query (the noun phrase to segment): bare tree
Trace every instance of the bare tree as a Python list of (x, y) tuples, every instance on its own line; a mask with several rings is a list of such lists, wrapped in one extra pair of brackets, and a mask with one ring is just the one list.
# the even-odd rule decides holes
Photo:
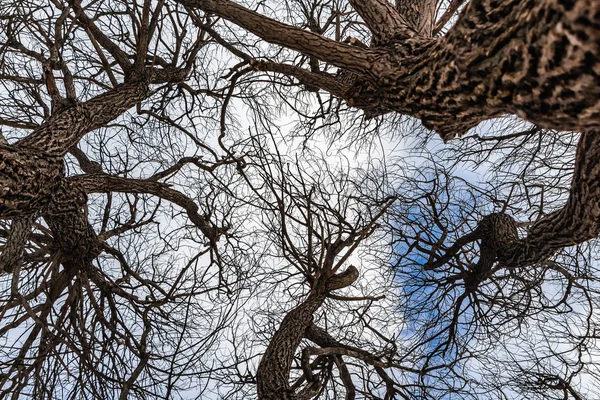
[[(3, 109), (0, 118), (4, 136), (0, 146), (2, 199), (0, 209), (3, 245), (0, 260), (3, 290), (0, 302), (2, 349), (0, 386), (3, 398), (118, 398), (167, 396), (201, 381), (204, 373), (210, 374), (211, 364), (204, 364), (216, 340), (215, 332), (222, 328), (238, 305), (231, 301), (239, 275), (230, 269), (231, 260), (217, 252), (216, 242), (225, 231), (228, 208), (209, 181), (216, 168), (235, 162), (207, 145), (201, 127), (192, 125), (199, 114), (188, 102), (208, 95), (221, 96), (226, 89), (199, 87), (196, 92), (183, 82), (193, 82), (198, 53), (207, 43), (204, 32), (188, 28), (189, 17), (164, 2), (108, 3), (54, 2), (4, 2), (0, 11), (2, 31), (0, 36)], [(213, 306), (201, 305), (198, 298), (213, 298)]]
[[(600, 8), (595, 0), (353, 1), (232, 2), (228, 0), (122, 1), (4, 2), (0, 7), (0, 220), (2, 291), (0, 297), (0, 391), (14, 398), (142, 398), (205, 397), (285, 399), (334, 398), (441, 398), (454, 395), (466, 398), (582, 398), (593, 394), (598, 371), (596, 238), (600, 231), (599, 100)], [(324, 134), (334, 148), (354, 147), (356, 138), (369, 155), (380, 134), (392, 133), (405, 144), (404, 159), (371, 157), (335, 166), (311, 148)], [(488, 170), (488, 181), (482, 184), (457, 176), (466, 165)], [(442, 151), (431, 151), (433, 130), (449, 143)], [(296, 123), (291, 131), (276, 132), (287, 112)], [(517, 115), (487, 123), (479, 123), (507, 114)], [(291, 151), (288, 141), (305, 151)], [(472, 129), (478, 132), (452, 142)]]

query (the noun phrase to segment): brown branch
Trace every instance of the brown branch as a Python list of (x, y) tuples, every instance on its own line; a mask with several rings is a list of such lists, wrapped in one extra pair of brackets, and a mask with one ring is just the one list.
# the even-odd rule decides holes
[(14, 121), (12, 120), (7, 120), (3, 118), (0, 118), (0, 125), (16, 128), (21, 129), (25, 129), (30, 130), (34, 129), (39, 128), (40, 125), (32, 122)]
[(103, 170), (100, 164), (94, 161), (91, 161), (84, 152), (75, 146), (69, 151), (77, 160), (81, 169), (88, 174), (103, 173)]
[(322, 72), (314, 72), (298, 67), (290, 65), (263, 61), (255, 61), (251, 63), (253, 68), (259, 71), (266, 71), (279, 73), (297, 78), (303, 85), (319, 88), (328, 92), (337, 97), (343, 98), (351, 86), (344, 82), (336, 76)]
[[(524, 0), (482, 0), (469, 3), (455, 24), (443, 38), (433, 39), (417, 36), (394, 39), (384, 47), (365, 49), (343, 45), (313, 33), (277, 22), (227, 0), (180, 0), (183, 4), (217, 14), (237, 24), (271, 43), (281, 45), (361, 75), (347, 95), (348, 103), (363, 108), (376, 115), (392, 111), (420, 118), (425, 127), (437, 131), (445, 141), (461, 135), (482, 121), (507, 114), (515, 114), (543, 128), (570, 131), (600, 130), (600, 86), (597, 72), (600, 64), (600, 48), (597, 40), (600, 3), (593, 0), (581, 0), (574, 4), (553, 0), (540, 0), (533, 4)], [(378, 0), (368, 4), (382, 4), (384, 0)]]
[(90, 32), (94, 38), (103, 48), (107, 50), (123, 70), (125, 72), (129, 71), (131, 67), (128, 54), (122, 50), (120, 47), (107, 37), (89, 17), (85, 13), (81, 5), (81, 0), (71, 0), (70, 4), (75, 12), (75, 15), (80, 24)]
[(448, 22), (455, 14), (460, 6), (465, 3), (466, 0), (451, 0), (444, 13), (437, 21), (433, 30), (433, 35), (438, 35)]
[(414, 33), (410, 32), (407, 25), (402, 20), (401, 16), (388, 0), (349, 0), (352, 6), (365, 22), (367, 26), (373, 35), (373, 44), (375, 45), (384, 43), (395, 37), (401, 37), (406, 38), (411, 37)]
[(91, 175), (81, 175), (75, 176), (70, 179), (83, 187), (87, 194), (95, 193), (118, 192), (148, 194), (154, 195), (173, 203), (185, 209), (191, 222), (199, 228), (202, 232), (212, 243), (216, 243), (220, 235), (226, 231), (226, 228), (220, 227), (214, 227), (206, 217), (199, 214), (199, 207), (194, 201), (182, 193), (174, 189), (170, 188), (167, 184), (147, 179), (133, 179), (117, 177), (104, 174), (95, 174)]
[(400, 16), (404, 23), (420, 36), (427, 37), (432, 37), (433, 26), (436, 14), (437, 2), (436, 0), (396, 0), (396, 8)]
[(63, 156), (87, 133), (105, 125), (149, 95), (148, 83), (144, 81), (137, 81), (120, 85), (109, 91), (95, 97), (84, 103), (77, 103), (52, 116), (50, 119), (29, 135), (15, 144), (15, 148), (34, 148), (52, 155)]
[(0, 271), (8, 272), (9, 273), (20, 267), (23, 260), (25, 247), (26, 244), (31, 231), (33, 221), (29, 215), (25, 217), (18, 217), (13, 219), (9, 235), (0, 255)]
[(325, 60), (338, 67), (346, 69), (359, 74), (368, 73), (371, 63), (368, 51), (340, 43), (315, 33), (279, 22), (255, 12), (228, 0), (176, 0), (182, 4), (189, 7), (201, 9), (206, 12), (213, 13), (234, 23), (244, 28), (263, 39), (271, 43), (281, 45), (300, 52), (306, 55)]
[(503, 213), (491, 214), (483, 218), (474, 231), (460, 238), (439, 259), (425, 263), (424, 270), (431, 270), (443, 265), (456, 255), (465, 244), (480, 239), (480, 261), (466, 274), (465, 285), (469, 291), (473, 291), (479, 283), (488, 277), (494, 262), (499, 262), (501, 266), (512, 268), (529, 266), (544, 262), (560, 249), (573, 246), (595, 238), (600, 234), (600, 133), (590, 132), (581, 135), (576, 154), (574, 172), (569, 196), (565, 205), (560, 209), (534, 222), (529, 229), (525, 238), (519, 238), (517, 232), (517, 222), (511, 217)]

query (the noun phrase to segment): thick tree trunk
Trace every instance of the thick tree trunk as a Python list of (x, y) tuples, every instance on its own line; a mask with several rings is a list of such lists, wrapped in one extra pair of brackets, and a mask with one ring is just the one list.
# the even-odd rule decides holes
[(293, 392), (289, 385), (290, 371), (295, 353), (305, 335), (306, 330), (313, 324), (313, 315), (323, 303), (329, 291), (346, 287), (355, 282), (358, 277), (358, 271), (354, 266), (350, 266), (341, 273), (332, 276), (328, 279), (318, 282), (303, 302), (288, 313), (281, 322), (279, 329), (275, 332), (262, 358), (257, 371), (257, 388), (259, 399), (264, 400), (296, 400), (312, 398), (319, 389), (319, 382), (309, 382), (303, 390), (298, 393)]
[(465, 245), (476, 240), (480, 240), (480, 259), (471, 271), (466, 283), (467, 288), (474, 289), (479, 283), (488, 278), (492, 268), (496, 262), (507, 268), (524, 267), (544, 262), (560, 249), (576, 245), (595, 238), (600, 234), (600, 134), (593, 132), (582, 134), (578, 146), (575, 163), (575, 169), (568, 200), (564, 207), (538, 220), (529, 229), (525, 238), (518, 238), (517, 224), (514, 218), (506, 214), (492, 214), (484, 217), (475, 230), (461, 238), (440, 257), (425, 265), (425, 269), (434, 269), (446, 263)]
[(315, 291), (310, 293), (304, 301), (285, 316), (280, 326), (271, 339), (265, 353), (261, 359), (257, 372), (257, 389), (259, 399), (268, 400), (288, 400), (297, 399), (296, 393), (292, 392), (289, 384), (290, 372), (294, 355), (304, 336), (304, 332), (308, 326), (312, 324), (314, 312), (321, 306), (326, 296), (324, 291), (319, 292)]
[[(45, 213), (52, 202), (56, 203), (54, 207), (62, 207), (69, 203), (69, 198), (74, 196), (64, 195), (64, 190), (69, 190), (64, 179), (63, 157), (85, 134), (104, 125), (119, 116), (126, 110), (134, 106), (148, 95), (148, 83), (135, 82), (128, 84), (124, 84), (87, 102), (74, 104), (55, 115), (25, 138), (13, 145), (0, 145), (0, 218), (10, 218)], [(58, 199), (61, 195), (65, 201)]]
[(31, 231), (32, 225), (32, 217), (18, 217), (13, 220), (10, 228), (10, 232), (5, 245), (0, 255), (0, 273), (5, 272), (10, 273), (17, 269), (21, 266), (23, 260), (25, 247)]
[(359, 75), (356, 85), (343, 96), (351, 103), (376, 114), (393, 111), (420, 118), (426, 127), (433, 129), (447, 140), (464, 133), (484, 120), (506, 114), (515, 114), (544, 128), (572, 131), (600, 130), (600, 2), (593, 0), (474, 0), (469, 3), (456, 23), (443, 38), (435, 39), (417, 35), (399, 21), (397, 11), (384, 0), (351, 1), (377, 39), (373, 47), (364, 49), (342, 44), (313, 33), (289, 26), (263, 16), (227, 0), (177, 0), (184, 4), (216, 14), (245, 28), (267, 41), (293, 49)]

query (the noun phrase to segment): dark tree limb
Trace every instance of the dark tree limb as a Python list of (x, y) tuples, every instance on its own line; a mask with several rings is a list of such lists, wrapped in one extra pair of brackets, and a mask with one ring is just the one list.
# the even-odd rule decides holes
[(396, 0), (396, 8), (407, 26), (408, 26), (420, 36), (427, 37), (431, 37), (433, 32), (433, 26), (435, 22), (438, 1), (434, 0)]
[(84, 103), (77, 103), (57, 114), (52, 116), (49, 120), (29, 135), (15, 144), (15, 148), (20, 149), (27, 148), (36, 149), (56, 157), (62, 157), (86, 134), (105, 125), (147, 97), (149, 93), (148, 82), (141, 80), (122, 84), (107, 92), (97, 96)]
[(484, 0), (470, 2), (446, 36), (436, 39), (417, 37), (399, 39), (384, 46), (362, 49), (337, 43), (317, 34), (283, 24), (226, 0), (180, 0), (184, 4), (214, 13), (235, 23), (266, 40), (300, 52), (361, 75), (354, 88), (343, 97), (351, 104), (374, 104), (383, 112), (396, 112), (420, 118), (426, 127), (435, 130), (446, 141), (463, 134), (484, 120), (507, 114), (515, 114), (544, 128), (571, 131), (600, 130), (600, 3), (594, 0), (584, 0), (564, 2), (557, 0), (508, 0), (504, 1)]
[(132, 193), (149, 194), (157, 196), (178, 205), (186, 210), (188, 217), (192, 223), (198, 227), (202, 232), (212, 243), (216, 243), (219, 237), (226, 231), (226, 227), (216, 227), (204, 216), (198, 213), (199, 209), (198, 205), (191, 199), (187, 196), (164, 183), (149, 179), (133, 179), (117, 177), (106, 174), (79, 175), (69, 178), (73, 182), (82, 187), (86, 194), (97, 193), (115, 192)]
[(181, 4), (194, 8), (198, 8), (206, 12), (212, 13), (231, 21), (269, 42), (291, 48), (307, 55), (312, 56), (356, 73), (365, 73), (370, 67), (369, 55), (357, 47), (343, 44), (306, 30), (278, 22), (228, 0), (176, 0)]
[(434, 269), (449, 261), (464, 245), (475, 240), (481, 240), (479, 261), (468, 273), (465, 283), (471, 291), (483, 280), (487, 278), (493, 264), (498, 261), (502, 266), (510, 268), (523, 267), (544, 262), (560, 249), (576, 245), (592, 239), (600, 235), (600, 134), (593, 132), (582, 134), (577, 149), (574, 174), (568, 199), (564, 207), (540, 219), (532, 224), (524, 238), (519, 238), (517, 232), (517, 222), (511, 217), (505, 214), (491, 214), (483, 218), (474, 231), (462, 237), (439, 258), (425, 266), (425, 269)]
[(317, 282), (306, 299), (284, 317), (278, 329), (273, 336), (262, 358), (257, 371), (258, 395), (260, 399), (271, 400), (301, 399), (308, 393), (314, 393), (315, 389), (312, 385), (305, 391), (297, 394), (292, 391), (289, 384), (290, 372), (295, 352), (304, 336), (307, 329), (313, 322), (313, 315), (323, 303), (329, 290), (339, 289), (353, 283), (359, 277), (356, 268), (351, 266), (346, 270), (324, 281)]
[(444, 13), (436, 22), (433, 31), (433, 35), (437, 35), (446, 25), (449, 21), (456, 13), (462, 4), (464, 4), (466, 0), (451, 0)]
[(28, 217), (18, 217), (14, 218), (11, 225), (10, 232), (5, 245), (0, 254), (0, 271), (10, 273), (20, 266), (23, 260), (25, 247), (30, 234), (33, 222), (31, 217), (27, 216)]
[(395, 37), (407, 38), (415, 34), (408, 29), (408, 26), (403, 20), (401, 15), (388, 0), (349, 0), (352, 6), (365, 22), (373, 36), (373, 45), (385, 43)]
[(251, 64), (254, 69), (260, 71), (274, 72), (297, 78), (303, 85), (322, 89), (338, 97), (343, 97), (345, 94), (352, 86), (339, 77), (323, 72), (313, 72), (296, 66), (264, 61), (254, 61)]

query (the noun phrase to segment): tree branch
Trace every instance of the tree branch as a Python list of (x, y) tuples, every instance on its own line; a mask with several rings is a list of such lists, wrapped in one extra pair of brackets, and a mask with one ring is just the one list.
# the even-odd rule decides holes
[(432, 37), (433, 25), (435, 21), (437, 0), (396, 0), (396, 8), (405, 25), (409, 26), (410, 28), (420, 36), (428, 37)]
[(176, 0), (181, 4), (194, 8), (198, 8), (209, 13), (213, 13), (234, 23), (246, 29), (261, 38), (271, 43), (281, 45), (300, 52), (306, 55), (325, 60), (338, 67), (343, 68), (358, 74), (368, 73), (371, 63), (371, 58), (368, 51), (334, 41), (318, 34), (285, 24), (257, 13), (228, 0)]
[(26, 137), (15, 144), (14, 148), (33, 148), (55, 156), (64, 156), (87, 133), (103, 126), (134, 106), (149, 95), (148, 81), (135, 81), (122, 84), (107, 92), (97, 96), (84, 103), (77, 103), (54, 115), (46, 122)]
[(437, 20), (433, 29), (433, 35), (437, 35), (445, 27), (448, 22), (455, 14), (460, 6), (465, 3), (465, 0), (451, 0), (444, 13), (441, 17)]
[(81, 175), (75, 176), (70, 179), (83, 187), (87, 194), (98, 193), (115, 192), (132, 193), (151, 194), (178, 205), (186, 210), (188, 217), (192, 223), (198, 227), (211, 243), (216, 243), (220, 235), (224, 233), (226, 228), (213, 226), (207, 218), (198, 213), (199, 209), (198, 205), (192, 200), (181, 192), (171, 188), (166, 184), (154, 180), (142, 179), (133, 179), (117, 177), (106, 174), (95, 174), (91, 175)]
[[(347, 95), (348, 103), (378, 114), (392, 111), (420, 118), (425, 127), (437, 131), (445, 141), (461, 135), (485, 120), (507, 114), (515, 114), (543, 128), (571, 131), (600, 130), (600, 41), (600, 3), (594, 0), (583, 0), (567, 3), (557, 0), (541, 0), (534, 3), (524, 0), (482, 0), (470, 2), (455, 24), (444, 38), (432, 39), (416, 36), (396, 39), (382, 47), (366, 49), (343, 45), (316, 34), (283, 24), (242, 7), (228, 0), (178, 0), (184, 4), (220, 15), (272, 43), (281, 45), (361, 75)], [(383, 4), (384, 0), (378, 0), (367, 4)], [(357, 3), (356, 8), (368, 7)]]
[(33, 221), (30, 216), (14, 218), (12, 222), (10, 232), (5, 245), (0, 256), (0, 271), (2, 271), (10, 273), (20, 266), (23, 260), (25, 246), (31, 231)]
[(407, 24), (401, 18), (401, 16), (388, 0), (349, 0), (352, 6), (365, 22), (367, 26), (373, 35), (373, 46), (384, 43), (395, 37), (409, 38), (415, 34), (410, 31)]

